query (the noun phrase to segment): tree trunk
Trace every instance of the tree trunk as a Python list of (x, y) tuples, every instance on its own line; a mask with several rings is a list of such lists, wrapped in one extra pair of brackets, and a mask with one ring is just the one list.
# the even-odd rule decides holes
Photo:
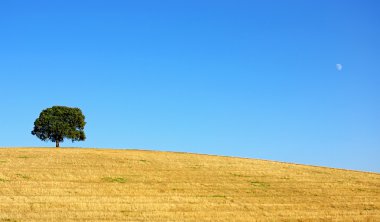
[(59, 141), (56, 141), (56, 148), (59, 148)]

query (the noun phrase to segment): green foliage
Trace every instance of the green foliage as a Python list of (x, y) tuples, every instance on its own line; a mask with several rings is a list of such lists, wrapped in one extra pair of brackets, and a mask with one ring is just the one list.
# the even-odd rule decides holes
[(123, 183), (127, 182), (127, 179), (126, 179), (122, 177), (114, 177), (116, 178), (112, 177), (105, 177), (101, 179), (106, 182), (112, 182)]
[(77, 141), (84, 141), (85, 139), (84, 127), (86, 123), (85, 121), (85, 117), (82, 112), (79, 108), (74, 108), (62, 106), (53, 106), (42, 111), (39, 117), (35, 120), (34, 124), (34, 128), (31, 133), (36, 136), (40, 139), (44, 141), (51, 140), (49, 141), (56, 142), (56, 147), (59, 147), (59, 143), (63, 142), (64, 138), (71, 139), (72, 142)]
[(18, 158), (20, 158), (27, 159), (31, 157), (27, 156), (18, 156)]
[(17, 177), (28, 180), (29, 178), (30, 180), (30, 177), (26, 175), (20, 174), (16, 174)]
[(254, 187), (266, 188), (270, 186), (268, 183), (256, 181), (250, 181), (251, 185), (256, 186)]

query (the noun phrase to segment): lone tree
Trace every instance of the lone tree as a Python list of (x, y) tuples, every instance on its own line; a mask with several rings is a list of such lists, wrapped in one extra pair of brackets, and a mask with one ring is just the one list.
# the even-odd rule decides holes
[(84, 141), (86, 138), (84, 131), (85, 121), (85, 117), (82, 112), (79, 108), (74, 108), (62, 106), (53, 106), (42, 111), (39, 117), (35, 120), (32, 135), (36, 135), (41, 140), (45, 141), (49, 140), (56, 143), (56, 147), (59, 147), (59, 143), (64, 141), (64, 138), (71, 139), (72, 142), (77, 141)]

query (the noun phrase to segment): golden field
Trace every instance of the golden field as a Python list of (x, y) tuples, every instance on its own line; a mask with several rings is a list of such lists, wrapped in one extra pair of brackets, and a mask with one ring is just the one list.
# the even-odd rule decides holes
[(0, 153), (0, 221), (163, 221), (380, 221), (380, 174), (276, 162), (262, 160), (168, 152), (131, 150), (61, 148), (1, 148)]

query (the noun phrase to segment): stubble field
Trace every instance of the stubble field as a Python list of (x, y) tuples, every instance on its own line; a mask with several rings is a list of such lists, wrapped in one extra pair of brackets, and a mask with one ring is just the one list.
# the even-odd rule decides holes
[(342, 221), (380, 221), (380, 174), (310, 166), (251, 159), (180, 153), (134, 150), (90, 149), (68, 148), (1, 148), (0, 153), (0, 221), (186, 221)]

